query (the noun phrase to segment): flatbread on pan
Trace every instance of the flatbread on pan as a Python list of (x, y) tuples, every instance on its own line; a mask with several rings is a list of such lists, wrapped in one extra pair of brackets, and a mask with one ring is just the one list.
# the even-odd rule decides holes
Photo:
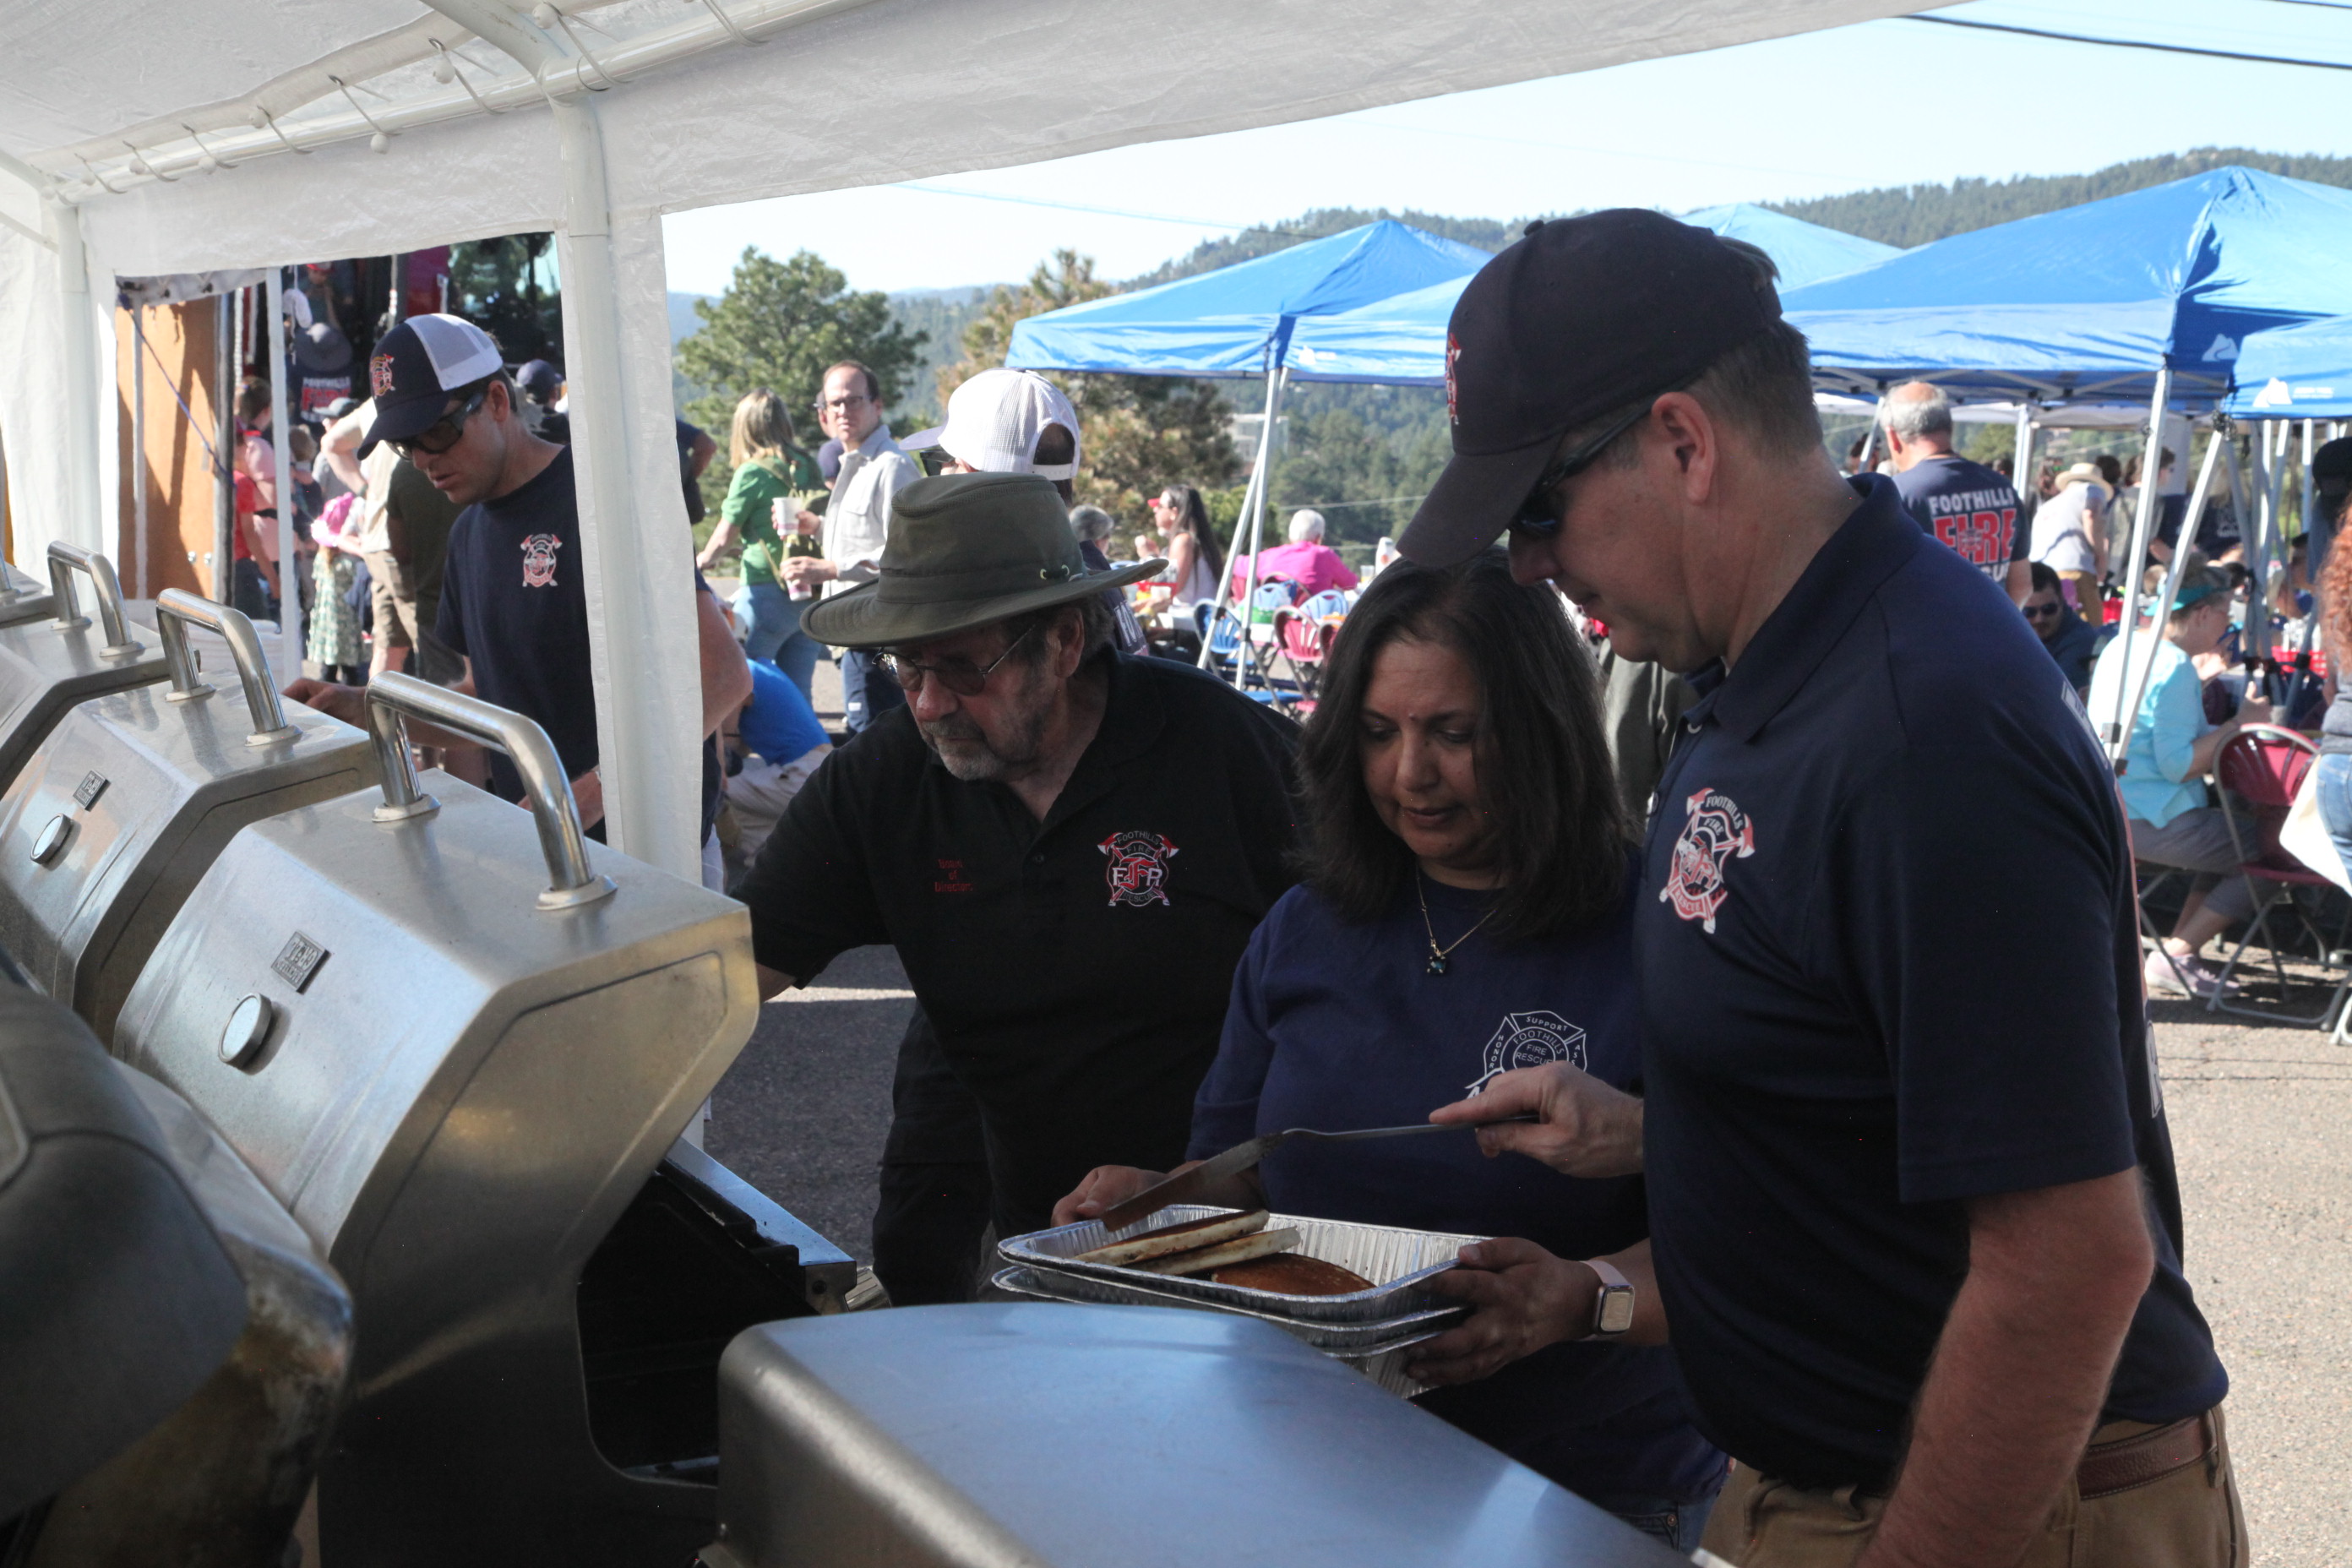
[(1262, 1230), (1268, 1220), (1266, 1210), (1235, 1215), (1220, 1215), (1151, 1230), (1144, 1234), (1076, 1255), (1076, 1260), (1105, 1265), (1129, 1265), (1146, 1259), (1202, 1247)]
[(1348, 1269), (1327, 1261), (1297, 1254), (1285, 1254), (1260, 1258), (1216, 1268), (1211, 1279), (1216, 1283), (1282, 1294), (1316, 1296), (1349, 1294), (1371, 1289), (1371, 1282)]
[(1280, 1252), (1297, 1244), (1300, 1237), (1295, 1229), (1264, 1229), (1213, 1245), (1142, 1262), (1133, 1267), (1148, 1271), (1171, 1275), (1200, 1275), (1228, 1265)]

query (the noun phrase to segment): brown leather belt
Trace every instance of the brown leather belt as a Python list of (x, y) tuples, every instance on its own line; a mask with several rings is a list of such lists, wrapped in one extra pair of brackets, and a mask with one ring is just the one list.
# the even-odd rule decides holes
[(2207, 1458), (2215, 1446), (2210, 1412), (2181, 1419), (2137, 1435), (2089, 1447), (2077, 1469), (2078, 1495), (2086, 1501), (2141, 1487)]

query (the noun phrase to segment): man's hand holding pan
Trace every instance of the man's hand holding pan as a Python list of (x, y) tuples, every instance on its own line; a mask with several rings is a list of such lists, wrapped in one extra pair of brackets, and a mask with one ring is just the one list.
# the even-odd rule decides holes
[(1488, 1081), (1478, 1094), (1433, 1110), (1429, 1120), (1440, 1123), (1486, 1123), (1517, 1115), (1534, 1115), (1538, 1121), (1480, 1126), (1476, 1133), (1481, 1151), (1490, 1158), (1506, 1152), (1522, 1153), (1571, 1177), (1601, 1178), (1635, 1174), (1642, 1171), (1643, 1101), (1564, 1062), (1503, 1072)]

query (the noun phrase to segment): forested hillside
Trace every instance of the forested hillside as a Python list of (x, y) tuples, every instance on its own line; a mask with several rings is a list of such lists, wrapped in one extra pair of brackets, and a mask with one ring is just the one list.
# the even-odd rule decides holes
[(1949, 184), (1883, 188), (1812, 200), (1760, 204), (1802, 220), (1907, 248), (1958, 234), (2165, 184), (2223, 165), (2238, 164), (2315, 183), (2352, 188), (2352, 159), (2269, 153), (2239, 148), (2205, 148), (2111, 165), (2086, 174), (2019, 177), (2003, 181), (1960, 179)]

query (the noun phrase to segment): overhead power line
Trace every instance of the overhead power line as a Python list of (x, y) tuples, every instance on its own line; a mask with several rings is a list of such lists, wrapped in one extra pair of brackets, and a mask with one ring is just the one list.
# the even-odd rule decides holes
[[(1912, 15), (1899, 20), (2024, 36), (2046, 39), (2248, 62), (2352, 71), (2352, 63), (2238, 52), (2193, 46), (2067, 33), (2013, 25), (1927, 15)], [(2340, 6), (2323, 5), (2328, 9), (2347, 9)], [(2301, 0), (2306, 4), (2318, 4), (2318, 0)]]

